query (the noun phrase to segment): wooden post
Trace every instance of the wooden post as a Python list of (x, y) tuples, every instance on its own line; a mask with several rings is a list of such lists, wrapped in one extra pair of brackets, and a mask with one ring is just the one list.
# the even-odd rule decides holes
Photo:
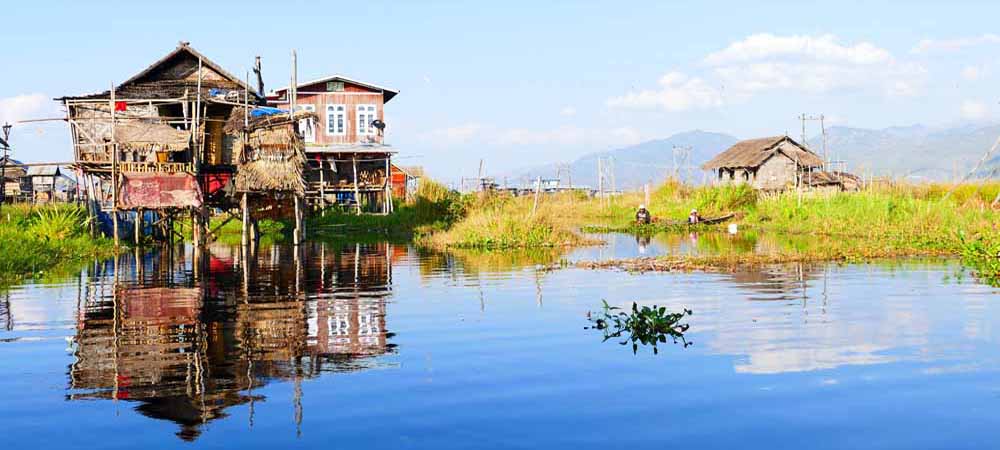
[(356, 208), (356, 214), (360, 216), (361, 212), (360, 197), (357, 173), (357, 161), (356, 156), (352, 156), (353, 180), (353, 184), (355, 196)]
[(534, 202), (531, 214), (533, 216), (537, 209), (539, 202), (540, 191), (541, 185), (541, 178), (539, 175), (537, 178), (534, 198)]
[(113, 81), (111, 87), (109, 104), (111, 115), (111, 132), (112, 168), (111, 185), (112, 183), (112, 209), (113, 237), (116, 250), (120, 243), (119, 238), (119, 231), (117, 202), (118, 198), (118, 156), (117, 145), (115, 141), (116, 116), (115, 93), (115, 87)]
[(250, 212), (249, 207), (248, 194), (244, 192), (241, 198), (241, 211), (242, 219), (241, 240), (241, 244), (244, 248), (248, 245), (250, 218)]
[(391, 196), (392, 192), (391, 187), (391, 173), (390, 158), (387, 152), (385, 160), (385, 186), (384, 190), (383, 213), (388, 214), (390, 210), (389, 205), (391, 201)]
[(319, 162), (319, 172), (320, 186), (319, 190), (320, 198), (320, 202), (319, 202), (322, 214), (325, 216), (326, 203), (325, 194), (324, 162), (325, 158), (321, 156)]
[(138, 249), (139, 245), (140, 247), (142, 234), (143, 212), (141, 208), (137, 209), (134, 224), (134, 238), (135, 244)]
[(294, 208), (295, 228), (293, 232), (293, 245), (298, 246), (302, 243), (303, 237), (303, 218), (301, 200), (303, 198), (295, 194), (294, 199)]

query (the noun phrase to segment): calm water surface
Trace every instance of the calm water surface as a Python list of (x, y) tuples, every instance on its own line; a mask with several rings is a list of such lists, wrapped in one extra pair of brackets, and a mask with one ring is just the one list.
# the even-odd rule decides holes
[[(1000, 292), (966, 277), (958, 265), (944, 260), (915, 260), (865, 265), (788, 265), (732, 274), (634, 274), (576, 269), (541, 270), (554, 261), (650, 255), (768, 245), (685, 235), (642, 241), (618, 235), (609, 246), (570, 253), (430, 254), (399, 244), (310, 244), (298, 253), (286, 245), (262, 248), (244, 265), (238, 247), (214, 246), (201, 256), (184, 247), (94, 263), (61, 283), (20, 285), (0, 294), (0, 414), (5, 448), (603, 448), (688, 446), (710, 448), (993, 448), (1000, 432)], [(588, 324), (586, 313), (600, 309), (602, 298), (615, 305), (655, 304), (694, 310), (686, 337), (694, 346), (660, 344), (658, 354), (605, 341)]]

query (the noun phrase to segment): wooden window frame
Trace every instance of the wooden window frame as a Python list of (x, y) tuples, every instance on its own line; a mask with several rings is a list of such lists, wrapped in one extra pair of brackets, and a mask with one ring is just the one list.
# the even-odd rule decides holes
[[(373, 137), (378, 135), (374, 127), (370, 123), (378, 119), (378, 105), (374, 103), (367, 103), (365, 104), (357, 104), (355, 108), (356, 132), (356, 136), (363, 137)], [(371, 121), (365, 124), (360, 116), (366, 115), (370, 112), (371, 114)], [(372, 108), (369, 112), (368, 108)], [(364, 123), (364, 127), (362, 127), (362, 123)]]
[[(327, 121), (325, 129), (327, 136), (347, 136), (347, 125), (348, 117), (346, 114), (346, 104), (328, 104), (326, 107), (326, 112), (325, 116)], [(343, 127), (340, 131), (336, 130), (336, 119), (339, 114), (343, 119)], [(340, 107), (341, 111), (337, 111), (338, 107)]]

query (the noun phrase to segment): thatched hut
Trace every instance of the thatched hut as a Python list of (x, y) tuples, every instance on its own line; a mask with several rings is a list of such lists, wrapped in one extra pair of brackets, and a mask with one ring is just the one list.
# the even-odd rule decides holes
[(717, 171), (717, 180), (724, 183), (748, 183), (756, 189), (776, 191), (801, 186), (801, 182), (806, 174), (819, 170), (823, 165), (822, 158), (785, 135), (740, 141), (701, 166), (705, 170)]
[(226, 132), (234, 136), (234, 149), (237, 168), (235, 180), (236, 191), (249, 193), (260, 192), (284, 192), (302, 196), (306, 190), (302, 175), (305, 162), (305, 145), (295, 128), (298, 121), (316, 116), (312, 113), (301, 111), (292, 115), (285, 111), (268, 108), (254, 108), (255, 116), (251, 119), (241, 117), (245, 112), (240, 108), (234, 110), (225, 128)]

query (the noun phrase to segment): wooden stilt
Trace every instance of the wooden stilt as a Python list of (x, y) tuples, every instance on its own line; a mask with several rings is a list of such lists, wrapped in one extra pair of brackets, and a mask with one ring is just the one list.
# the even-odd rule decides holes
[(319, 162), (320, 173), (319, 174), (320, 186), (319, 188), (320, 200), (319, 204), (321, 209), (321, 214), (325, 216), (326, 203), (325, 192), (324, 164), (324, 159), (321, 158)]
[(243, 193), (241, 200), (242, 227), (241, 232), (241, 246), (246, 247), (249, 243), (249, 237), (250, 215), (248, 195), (247, 193)]
[(293, 234), (293, 245), (298, 246), (302, 243), (303, 237), (303, 217), (302, 212), (301, 197), (297, 196), (294, 196), (294, 208), (295, 228)]
[(110, 134), (111, 138), (112, 164), (111, 184), (112, 190), (112, 214), (113, 234), (114, 244), (116, 248), (120, 245), (117, 202), (118, 198), (118, 150), (115, 141), (116, 116), (115, 93), (115, 87), (113, 82), (111, 88), (109, 104), (111, 116), (111, 130)]
[(361, 214), (361, 202), (358, 181), (357, 165), (357, 161), (356, 156), (352, 156), (353, 180), (353, 184), (355, 197), (356, 209), (356, 214), (359, 215)]
[(136, 211), (136, 215), (134, 223), (134, 241), (137, 248), (141, 245), (142, 232), (143, 212), (141, 208)]

